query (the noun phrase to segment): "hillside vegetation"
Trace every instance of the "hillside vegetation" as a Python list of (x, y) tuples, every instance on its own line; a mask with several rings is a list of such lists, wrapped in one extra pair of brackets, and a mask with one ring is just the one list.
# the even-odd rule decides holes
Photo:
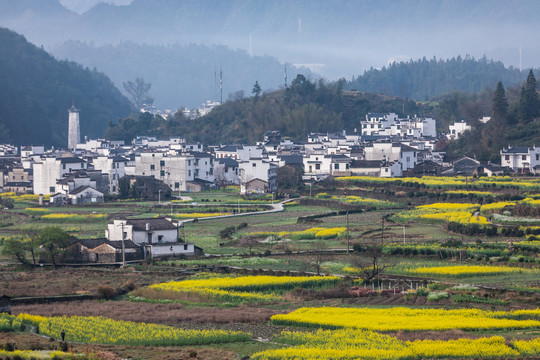
[(226, 143), (254, 143), (261, 140), (267, 130), (279, 130), (283, 136), (303, 141), (310, 132), (332, 132), (344, 130), (352, 131), (357, 128), (367, 112), (374, 111), (387, 111), (400, 112), (404, 108), (409, 113), (414, 113), (419, 109), (413, 101), (405, 103), (400, 99), (376, 95), (345, 92), (341, 89), (342, 83), (327, 84), (321, 81), (315, 83), (299, 74), (287, 89), (261, 94), (246, 98), (240, 96), (217, 107), (206, 116), (193, 120), (186, 119), (182, 113), (177, 113), (171, 120), (153, 119), (147, 115), (122, 120), (117, 124), (110, 124), (106, 134), (113, 139), (129, 140), (138, 134), (161, 136), (178, 135), (192, 141), (200, 141), (207, 144)]
[(469, 57), (463, 58), (459, 56), (455, 58), (443, 60), (434, 58), (428, 60), (424, 58), (414, 61), (393, 63), (381, 69), (370, 69), (345, 84), (345, 88), (368, 92), (380, 93), (390, 96), (398, 96), (421, 100), (425, 100), (455, 91), (471, 93), (476, 93), (484, 90), (488, 87), (494, 89), (498, 81), (502, 81), (505, 85), (516, 85), (525, 80), (527, 72), (511, 67), (507, 69), (501, 61), (497, 62), (483, 58), (479, 60)]
[(68, 111), (74, 99), (76, 107), (80, 108), (81, 134), (91, 137), (102, 136), (109, 120), (114, 120), (129, 114), (131, 110), (131, 105), (106, 76), (96, 70), (90, 70), (72, 62), (58, 61), (43, 50), (27, 42), (24, 37), (4, 28), (0, 28), (0, 140), (18, 145), (27, 144), (40, 144), (62, 146), (67, 146)]
[[(146, 114), (130, 117), (109, 125), (106, 136), (112, 139), (129, 141), (137, 135), (150, 135), (159, 137), (176, 135), (184, 137), (189, 141), (200, 141), (207, 144), (232, 143), (254, 143), (261, 140), (267, 130), (279, 130), (282, 135), (297, 140), (305, 140), (310, 132), (333, 132), (345, 130), (350, 133), (359, 127), (367, 112), (394, 112), (404, 117), (416, 115), (437, 118), (438, 132), (448, 132), (448, 126), (456, 121), (465, 120), (473, 126), (473, 130), (456, 142), (439, 141), (439, 150), (447, 151), (450, 159), (461, 155), (474, 156), (481, 160), (499, 161), (499, 150), (508, 144), (526, 146), (540, 143), (540, 128), (536, 119), (540, 110), (534, 75), (530, 72), (528, 81), (521, 87), (510, 87), (507, 92), (502, 84), (494, 91), (490, 89), (471, 94), (456, 92), (440, 97), (428, 102), (416, 102), (402, 98), (343, 90), (343, 81), (328, 84), (321, 81), (313, 82), (299, 74), (287, 89), (261, 94), (255, 92), (253, 97), (232, 99), (217, 107), (210, 114), (192, 121), (178, 113), (168, 120)], [(484, 125), (478, 120), (484, 116), (491, 116), (493, 120)], [(502, 111), (499, 105), (502, 100)]]

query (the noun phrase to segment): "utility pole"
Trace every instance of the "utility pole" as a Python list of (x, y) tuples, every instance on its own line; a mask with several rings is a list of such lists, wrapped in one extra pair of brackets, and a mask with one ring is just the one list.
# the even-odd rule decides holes
[(346, 215), (347, 233), (347, 254), (351, 253), (350, 252), (350, 244), (349, 227), (349, 210), (347, 210)]
[(382, 220), (381, 236), (381, 245), (384, 241), (384, 217), (383, 215)]
[(122, 234), (121, 239), (122, 237), (122, 267), (125, 267), (126, 264), (125, 259), (125, 238), (124, 227), (124, 223), (122, 222), (121, 228)]

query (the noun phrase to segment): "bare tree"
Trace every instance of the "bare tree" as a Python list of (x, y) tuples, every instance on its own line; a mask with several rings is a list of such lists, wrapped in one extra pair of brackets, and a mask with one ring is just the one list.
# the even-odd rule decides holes
[(356, 257), (353, 261), (353, 266), (359, 268), (364, 281), (369, 282), (380, 275), (388, 265), (382, 262), (383, 255), (382, 250), (382, 243), (374, 242), (362, 248), (362, 252), (360, 256)]
[(311, 251), (313, 254), (313, 258), (310, 263), (306, 264), (308, 268), (314, 269), (319, 276), (322, 269), (323, 263), (330, 261), (333, 259), (332, 253), (328, 252), (328, 249), (325, 243), (318, 242), (314, 244), (314, 245)]
[(148, 93), (151, 87), (151, 83), (146, 83), (143, 78), (136, 78), (134, 82), (130, 80), (123, 83), (124, 90), (125, 90), (134, 106), (139, 109), (144, 103), (153, 102), (153, 100)]

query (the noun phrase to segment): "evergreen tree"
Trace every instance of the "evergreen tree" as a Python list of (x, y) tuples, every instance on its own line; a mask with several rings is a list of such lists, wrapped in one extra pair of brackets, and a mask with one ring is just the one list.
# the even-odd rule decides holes
[(508, 104), (505, 92), (505, 90), (501, 81), (499, 81), (496, 89), (494, 93), (492, 105), (492, 118), (491, 120), (498, 124), (504, 124), (507, 122), (508, 108)]
[(261, 91), (262, 91), (260, 86), (257, 80), (253, 87), (252, 92), (255, 96), (256, 100), (260, 95)]
[(524, 85), (521, 90), (520, 104), (521, 112), (521, 118), (523, 123), (527, 123), (531, 122), (538, 113), (538, 102), (539, 104), (538, 96), (536, 88), (537, 84), (532, 69), (531, 69), (529, 73), (526, 81)]

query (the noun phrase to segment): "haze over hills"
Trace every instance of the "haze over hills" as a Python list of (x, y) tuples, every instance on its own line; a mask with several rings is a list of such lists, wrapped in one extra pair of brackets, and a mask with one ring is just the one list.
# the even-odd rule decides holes
[(92, 71), (72, 62), (56, 60), (43, 50), (27, 42), (24, 37), (6, 29), (0, 28), (0, 138), (2, 142), (7, 142), (17, 145), (42, 144), (67, 147), (68, 111), (74, 99), (76, 107), (81, 109), (81, 134), (93, 137), (102, 136), (108, 122), (128, 115), (132, 109), (131, 105), (106, 76), (100, 72)]
[[(93, 46), (86, 43), (70, 41), (55, 50), (54, 54), (59, 58), (68, 58), (89, 67), (94, 67), (109, 75), (120, 90), (123, 82), (140, 77), (152, 84), (149, 94), (155, 99), (154, 104), (159, 108), (166, 108), (174, 110), (182, 106), (193, 108), (198, 106), (205, 100), (210, 99), (219, 101), (221, 97), (220, 86), (220, 71), (222, 72), (223, 100), (227, 100), (229, 95), (242, 90), (246, 96), (250, 96), (254, 83), (258, 81), (263, 90), (276, 89), (284, 86), (284, 66), (275, 58), (268, 56), (250, 56), (243, 50), (233, 50), (225, 46), (216, 45), (210, 46), (191, 44), (183, 45), (177, 44), (165, 46), (140, 44), (129, 41), (114, 45)], [(310, 71), (306, 69), (298, 69), (287, 63), (286, 68), (291, 77), (299, 72), (309, 77)]]
[[(245, 51), (239, 61), (257, 63), (261, 58), (247, 59), (249, 55), (268, 55), (291, 64), (304, 64), (327, 79), (334, 80), (342, 76), (349, 79), (372, 67), (380, 68), (390, 61), (438, 57), (444, 59), (459, 55), (500, 60), (507, 66), (537, 67), (540, 50), (536, 45), (540, 39), (540, 25), (534, 16), (540, 11), (540, 3), (532, 0), (485, 0), (397, 1), (391, 0), (341, 1), (278, 0), (265, 2), (253, 0), (214, 1), (208, 0), (134, 0), (127, 5), (99, 4), (80, 14), (62, 7), (58, 0), (39, 1), (27, 0), (0, 0), (0, 24), (20, 32), (35, 44), (42, 45), (57, 57), (81, 61), (85, 65), (106, 72), (120, 88), (120, 81), (129, 80), (119, 71), (113, 73), (100, 68), (99, 57), (102, 45), (109, 49), (125, 41), (152, 46), (166, 46), (170, 44), (184, 54), (186, 59), (194, 58), (186, 44), (195, 44), (213, 49), (213, 45), (222, 45)], [(264, 88), (278, 88), (283, 82), (283, 74), (262, 57), (262, 63), (249, 69), (233, 69), (227, 76), (225, 95), (240, 89), (249, 93), (255, 80), (259, 80)], [(153, 78), (137, 74), (153, 84), (153, 95), (159, 105), (162, 94), (180, 92), (185, 95), (195, 93), (206, 94), (195, 103), (181, 99), (174, 103), (169, 100), (161, 102), (163, 106), (195, 105), (213, 95), (214, 91), (206, 91), (195, 84), (188, 84), (189, 91), (175, 89), (159, 82), (171, 74), (171, 67), (154, 68), (143, 56), (139, 58), (141, 72), (151, 73)], [(200, 68), (205, 70), (203, 83), (212, 90), (214, 69), (219, 66), (220, 52), (208, 50), (204, 56), (219, 60), (202, 62)], [(79, 47), (63, 45), (66, 40), (84, 41), (93, 54), (86, 50), (87, 59), (83, 62)], [(71, 9), (81, 11), (97, 1), (92, 0)], [(121, 55), (127, 67), (134, 56), (127, 52)], [(155, 47), (158, 53), (168, 51), (166, 47)], [(184, 67), (186, 74), (198, 73)], [(241, 78), (250, 79), (245, 81), (232, 82)], [(269, 76), (266, 71), (278, 74)], [(124, 72), (135, 73), (135, 69)]]

